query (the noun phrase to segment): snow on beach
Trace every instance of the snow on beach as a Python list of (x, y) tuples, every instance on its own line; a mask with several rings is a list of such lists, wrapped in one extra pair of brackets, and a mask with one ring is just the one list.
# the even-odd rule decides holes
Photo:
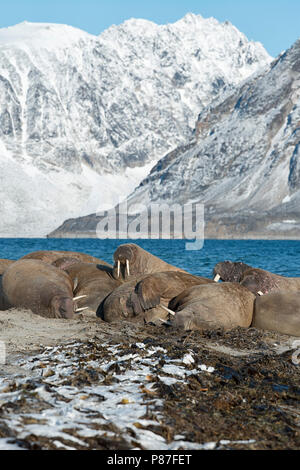
[[(2, 378), (0, 382), (0, 403), (8, 402), (17, 403), (28, 394), (28, 390), (36, 395), (37, 403), (33, 402), (33, 409), (26, 413), (16, 413), (12, 416), (4, 418), (4, 422), (17, 433), (18, 439), (25, 439), (32, 435), (53, 440), (52, 445), (57, 448), (66, 448), (89, 447), (89, 438), (101, 437), (103, 441), (119, 439), (128, 443), (129, 447), (136, 448), (168, 450), (206, 448), (206, 444), (191, 443), (176, 435), (172, 442), (167, 442), (158, 432), (146, 430), (148, 426), (158, 426), (158, 421), (148, 418), (146, 414), (162, 406), (160, 400), (156, 400), (152, 373), (165, 351), (161, 348), (148, 347), (144, 344), (135, 344), (137, 353), (125, 353), (121, 345), (102, 344), (99, 349), (103, 352), (103, 361), (95, 360), (89, 350), (89, 346), (74, 342), (67, 345), (47, 348), (40, 354), (17, 362), (20, 367), (33, 372), (30, 378), (20, 379)], [(185, 376), (201, 372), (200, 365), (191, 370), (186, 370), (184, 362), (171, 360), (171, 370), (162, 370), (159, 379), (163, 382), (173, 376), (173, 383), (185, 381)], [(91, 374), (92, 385), (80, 387), (80, 374)], [(75, 385), (69, 385), (76, 374), (78, 379)], [(37, 409), (42, 401), (42, 410)], [(159, 412), (156, 417), (159, 420)]]
[[(291, 349), (292, 339), (250, 329), (239, 329), (232, 332), (184, 333), (172, 331), (165, 327), (144, 326), (126, 323), (110, 325), (88, 315), (69, 321), (41, 318), (28, 311), (13, 310), (1, 313), (0, 341), (7, 343), (7, 363), (0, 366), (0, 449), (115, 449), (182, 450), (253, 448), (285, 444), (280, 426), (286, 426), (284, 413), (293, 413), (293, 387), (297, 386), (295, 366), (283, 356)], [(273, 414), (267, 408), (261, 428), (261, 418), (252, 420), (263, 402), (271, 402), (276, 394), (277, 408), (284, 414), (274, 428)], [(273, 382), (265, 383), (260, 367), (265, 367), (269, 360), (269, 374), (274, 373)], [(253, 372), (250, 365), (257, 362), (256, 373), (260, 378), (252, 392)], [(289, 405), (284, 402), (285, 390), (289, 390)], [(298, 445), (292, 438), (289, 445)], [(282, 396), (278, 398), (279, 389)]]

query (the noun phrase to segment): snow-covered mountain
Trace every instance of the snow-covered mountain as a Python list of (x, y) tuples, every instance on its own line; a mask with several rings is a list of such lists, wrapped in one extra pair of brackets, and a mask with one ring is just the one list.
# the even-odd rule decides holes
[(238, 87), (236, 91), (220, 97), (214, 101), (200, 113), (196, 125), (194, 138), (188, 149), (178, 150), (169, 154), (156, 165), (129, 198), (128, 203), (175, 202), (183, 204), (197, 201), (205, 204), (207, 228), (207, 233), (211, 236), (258, 236), (262, 235), (273, 237), (300, 235), (300, 38), (290, 49), (283, 53), (262, 72), (248, 79)]
[[(127, 199), (129, 208), (136, 204), (165, 203), (175, 203), (184, 204), (200, 202), (205, 204), (206, 236), (224, 238), (300, 238), (300, 38), (290, 49), (283, 53), (263, 70), (245, 80), (233, 91), (226, 92), (211, 102), (198, 116), (193, 137), (188, 144), (171, 151), (155, 165), (147, 176)], [(58, 232), (79, 232), (85, 229), (85, 219), (66, 222)], [(97, 219), (90, 216), (87, 221), (89, 230), (96, 226)]]
[(122, 197), (126, 197), (147, 174), (156, 162), (168, 152), (190, 140), (198, 113), (223, 91), (233, 90), (236, 85), (272, 60), (260, 44), (251, 42), (231, 24), (189, 14), (178, 22), (167, 25), (157, 25), (149, 21), (132, 19), (119, 26), (113, 26), (97, 37), (69, 26), (26, 22), (0, 30), (0, 207), (1, 214), (0, 236), (43, 236), (68, 218), (87, 214), (100, 210), (106, 203), (112, 206)]

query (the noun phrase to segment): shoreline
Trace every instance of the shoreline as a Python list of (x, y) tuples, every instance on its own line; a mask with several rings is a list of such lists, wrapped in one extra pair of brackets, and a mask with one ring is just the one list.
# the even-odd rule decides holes
[[(113, 240), (117, 241), (130, 240), (134, 243), (136, 241), (151, 240), (155, 241), (160, 240), (182, 240), (188, 242), (194, 241), (196, 239), (190, 239), (183, 237), (161, 237), (157, 239), (145, 238), (115, 238), (111, 237), (107, 238), (99, 238), (98, 236), (91, 233), (71, 233), (67, 232), (56, 236), (23, 237), (7, 236), (0, 236), (0, 240), (53, 240), (58, 239), (67, 240), (78, 239), (87, 240), (85, 239)], [(270, 235), (256, 234), (252, 236), (238, 234), (235, 236), (222, 236), (218, 237), (214, 236), (205, 236), (203, 240), (214, 240), (223, 241), (227, 240), (244, 241), (251, 240), (274, 241), (285, 241), (283, 240), (300, 241), (300, 234), (297, 236), (293, 235), (289, 236), (279, 236)]]
[[(290, 236), (282, 236), (266, 235), (258, 234), (253, 236), (237, 234), (236, 236), (223, 236), (219, 237), (213, 236), (205, 236), (204, 240), (238, 240), (264, 240), (268, 241), (277, 240), (292, 240), (296, 241), (300, 240), (300, 234), (297, 236), (294, 235)], [(46, 236), (45, 239), (96, 239), (105, 240), (96, 236), (98, 235), (93, 235), (90, 233), (72, 233), (66, 232), (56, 236)], [(190, 241), (194, 239), (178, 238), (174, 238), (170, 237), (162, 238), (162, 237), (158, 240), (181, 240)], [(141, 238), (137, 240), (149, 240), (152, 238)], [(129, 239), (124, 238), (120, 238), (119, 240), (128, 240)], [(108, 239), (118, 240), (117, 238), (110, 238)], [(136, 239), (130, 239), (133, 241)]]

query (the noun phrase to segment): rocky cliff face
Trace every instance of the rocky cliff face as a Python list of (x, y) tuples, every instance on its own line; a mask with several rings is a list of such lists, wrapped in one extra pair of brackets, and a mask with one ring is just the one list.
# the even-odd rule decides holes
[(160, 26), (148, 21), (132, 19), (119, 26), (113, 26), (97, 37), (65, 25), (24, 23), (0, 30), (0, 205), (1, 214), (0, 236), (43, 236), (67, 218), (83, 215), (102, 209), (104, 205), (114, 205), (120, 197), (126, 197), (148, 173), (153, 165), (170, 150), (182, 145), (190, 139), (198, 113), (222, 92), (231, 90), (247, 77), (270, 62), (270, 58), (260, 44), (251, 42), (230, 23), (219, 24), (215, 19), (204, 19), (200, 16), (188, 15), (175, 24)]
[(196, 124), (194, 140), (189, 148), (170, 153), (156, 164), (148, 176), (127, 200), (131, 204), (143, 201), (152, 202), (177, 202), (184, 204), (191, 202), (201, 202), (205, 204), (207, 227), (207, 234), (211, 236), (274, 236), (300, 236), (300, 230), (300, 73), (300, 39), (293, 46), (275, 60), (261, 73), (245, 81), (234, 92), (221, 97), (214, 101), (200, 113)]
[(127, 200), (128, 205), (159, 203), (203, 203), (205, 208), (206, 236), (225, 238), (300, 238), (300, 48), (300, 39), (291, 48), (282, 54), (264, 70), (241, 83), (234, 92), (228, 92), (220, 96), (204, 109), (198, 116), (193, 137), (188, 145), (173, 150), (158, 162)]

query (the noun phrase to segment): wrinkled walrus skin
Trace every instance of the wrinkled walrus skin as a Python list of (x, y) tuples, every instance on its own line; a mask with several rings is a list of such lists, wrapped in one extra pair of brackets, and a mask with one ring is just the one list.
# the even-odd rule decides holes
[(138, 246), (134, 244), (123, 244), (118, 247), (114, 254), (114, 263), (113, 274), (114, 278), (125, 282), (140, 278), (143, 276), (157, 272), (174, 271), (187, 272), (179, 268), (169, 264)]
[(101, 304), (97, 312), (97, 316), (101, 317), (104, 321), (111, 322), (117, 321), (121, 319), (134, 319), (134, 321), (140, 321), (153, 322), (159, 318), (163, 319), (169, 316), (167, 312), (162, 306), (167, 307), (170, 299), (177, 295), (189, 286), (212, 283), (212, 280), (205, 278), (178, 271), (166, 271), (152, 274), (145, 276), (137, 282), (134, 280), (124, 284), (110, 294)]
[(259, 268), (254, 268), (242, 262), (237, 262), (225, 261), (216, 264), (213, 270), (213, 278), (218, 275), (221, 280), (225, 282), (237, 282), (246, 287), (255, 295), (259, 295), (282, 291), (282, 290), (291, 291), (295, 291), (300, 290), (300, 278), (292, 278), (281, 276)]
[(240, 282), (242, 278), (244, 272), (249, 269), (252, 269), (252, 267), (242, 262), (223, 261), (216, 264), (213, 269), (213, 278), (215, 279), (217, 275), (221, 281), (226, 282)]
[(256, 295), (260, 293), (259, 295), (263, 294), (267, 294), (275, 292), (286, 291), (294, 292), (300, 290), (300, 278), (291, 278), (278, 275), (261, 269), (256, 268), (252, 268), (245, 271), (241, 279), (240, 284), (249, 289), (252, 293)]
[(22, 257), (21, 259), (34, 259), (43, 261), (43, 262), (51, 264), (55, 262), (59, 259), (68, 257), (79, 260), (77, 262), (94, 263), (112, 267), (111, 265), (100, 259), (84, 253), (73, 252), (69, 251), (49, 251), (45, 250), (43, 251), (39, 251), (30, 253)]
[(104, 298), (97, 309), (96, 316), (107, 322), (113, 322), (130, 317), (134, 317), (134, 312), (132, 307), (129, 303), (127, 306), (127, 301), (134, 290), (136, 284), (136, 280), (131, 281), (123, 283)]
[(283, 334), (300, 337), (300, 292), (283, 292), (278, 292), (269, 294), (256, 298), (254, 310), (253, 321), (251, 326), (257, 328), (277, 332)]
[(50, 318), (72, 318), (75, 314), (76, 305), (73, 301), (72, 282), (69, 276), (64, 272), (54, 267), (39, 260), (34, 260), (27, 259), (17, 261), (7, 268), (2, 278), (2, 289), (5, 302), (6, 308), (19, 307), (30, 309), (33, 313)]
[(146, 312), (144, 319), (147, 322), (153, 322), (158, 319), (166, 319), (168, 315), (167, 311), (161, 308), (162, 305), (168, 307), (170, 300), (172, 299), (186, 289), (193, 286), (198, 285), (213, 283), (213, 281), (207, 278), (193, 275), (184, 272), (176, 271), (170, 271), (168, 272), (156, 273), (147, 276), (136, 284), (135, 291), (131, 296), (131, 302), (136, 315)]
[(96, 313), (98, 307), (103, 299), (122, 283), (114, 279), (112, 275), (112, 268), (101, 265), (90, 263), (77, 263), (65, 268), (65, 269), (75, 285), (74, 295), (75, 297), (85, 295), (86, 297), (78, 300), (78, 307), (80, 308), (89, 307), (89, 309)]
[(237, 283), (215, 283), (203, 285), (195, 286), (184, 291), (169, 302), (169, 308), (177, 313), (171, 319), (171, 325), (177, 328), (188, 330), (199, 330), (221, 328), (225, 330), (229, 330), (238, 326), (246, 328), (250, 326), (252, 321), (255, 297), (249, 290)]

